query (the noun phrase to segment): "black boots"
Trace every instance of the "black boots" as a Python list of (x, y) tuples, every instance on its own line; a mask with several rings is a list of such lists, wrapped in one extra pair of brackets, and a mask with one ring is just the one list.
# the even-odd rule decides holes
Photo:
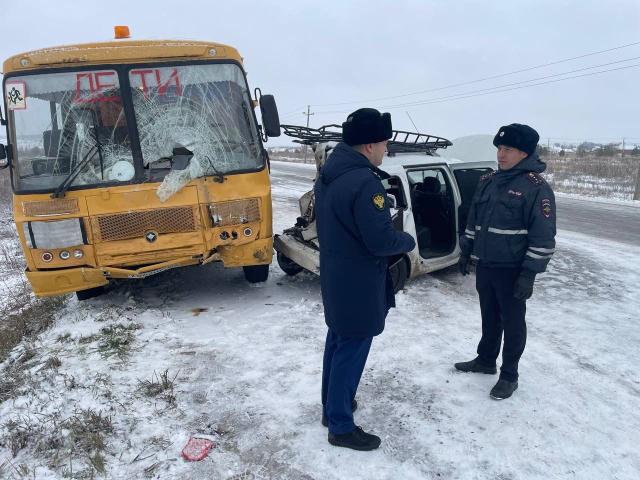
[[(325, 414), (323, 413), (321, 422), (324, 427), (328, 427), (328, 420)], [(352, 406), (352, 412), (355, 412), (358, 406), (357, 402), (354, 398), (352, 401), (351, 408)]]
[(335, 446), (343, 447), (361, 451), (368, 451), (376, 449), (380, 446), (381, 440), (378, 436), (364, 432), (358, 425), (353, 431), (345, 434), (336, 435), (329, 433), (328, 438), (329, 443)]
[(500, 400), (504, 399), (509, 398), (518, 387), (518, 381), (510, 382), (503, 379), (499, 379), (495, 386), (492, 389), (490, 393), (490, 397), (496, 400)]
[(497, 370), (495, 366), (486, 366), (481, 364), (477, 362), (477, 359), (475, 359), (470, 361), (457, 363), (454, 365), (457, 370), (464, 372), (468, 372), (490, 374), (496, 374)]

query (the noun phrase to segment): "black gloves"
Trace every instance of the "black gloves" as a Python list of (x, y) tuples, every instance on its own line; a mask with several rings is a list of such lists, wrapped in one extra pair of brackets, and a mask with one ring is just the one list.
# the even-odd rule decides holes
[(524, 300), (529, 299), (532, 295), (533, 291), (533, 287), (536, 275), (536, 273), (532, 271), (527, 269), (523, 269), (520, 274), (515, 283), (513, 296), (518, 299)]
[(470, 262), (470, 256), (466, 255), (461, 255), (458, 262), (458, 268), (460, 273), (464, 276), (469, 274), (470, 272), (469, 268)]

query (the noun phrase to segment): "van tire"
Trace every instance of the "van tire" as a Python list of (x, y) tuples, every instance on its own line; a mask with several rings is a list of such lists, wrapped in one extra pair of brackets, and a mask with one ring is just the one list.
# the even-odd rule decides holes
[(269, 271), (269, 265), (256, 265), (254, 266), (247, 266), (243, 267), (243, 270), (245, 278), (249, 283), (257, 283), (264, 282), (268, 279)]
[(277, 260), (278, 264), (283, 271), (289, 276), (293, 276), (301, 272), (304, 268), (299, 265), (286, 256), (279, 252), (277, 254)]
[(77, 291), (75, 292), (77, 297), (78, 301), (82, 301), (102, 295), (105, 291), (104, 285), (99, 287), (91, 288), (83, 290)]
[(404, 288), (406, 280), (408, 276), (408, 268), (406, 259), (402, 258), (401, 261), (396, 262), (395, 264), (389, 267), (389, 271), (392, 280), (393, 288), (394, 293), (397, 293)]

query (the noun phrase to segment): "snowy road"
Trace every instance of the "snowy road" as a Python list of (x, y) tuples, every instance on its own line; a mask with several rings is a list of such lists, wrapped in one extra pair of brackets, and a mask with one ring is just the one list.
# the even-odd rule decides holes
[[(364, 453), (330, 447), (320, 420), (319, 392), (323, 343), (325, 332), (318, 278), (310, 274), (286, 277), (274, 261), (267, 283), (248, 286), (239, 270), (223, 270), (218, 264), (174, 270), (137, 282), (116, 284), (104, 297), (81, 303), (72, 298), (53, 329), (39, 337), (32, 364), (34, 386), (17, 399), (0, 404), (0, 424), (19, 415), (67, 415), (78, 407), (110, 412), (115, 430), (108, 438), (106, 465), (108, 479), (144, 478), (151, 470), (153, 478), (236, 479), (511, 479), (637, 479), (640, 468), (640, 360), (638, 316), (640, 309), (640, 246), (611, 241), (586, 222), (559, 230), (557, 251), (547, 273), (539, 277), (533, 299), (528, 304), (528, 344), (520, 366), (521, 386), (511, 400), (494, 402), (487, 395), (497, 377), (455, 373), (452, 363), (473, 358), (481, 324), (473, 276), (459, 277), (454, 268), (412, 280), (397, 298), (398, 307), (390, 313), (385, 332), (375, 339), (358, 394), (357, 423), (381, 435), (383, 443), (379, 451)], [(273, 162), (274, 233), (291, 225), (297, 214), (298, 196), (310, 188), (314, 167)], [(134, 349), (126, 359), (102, 358), (94, 337), (103, 327), (117, 324), (136, 325)], [(176, 375), (176, 409), (138, 395), (138, 382), (164, 370)], [(180, 459), (180, 451), (189, 435), (211, 434), (217, 445), (203, 462), (187, 463)], [(61, 478), (37, 452), (25, 447), (13, 461), (37, 468), (36, 478)], [(63, 361), (55, 374), (38, 366), (53, 354)], [(626, 215), (626, 210), (611, 206), (609, 215)], [(11, 454), (0, 446), (0, 463)]]
[[(631, 202), (587, 200), (583, 198), (573, 198), (567, 195), (560, 194), (556, 196), (557, 206), (558, 228), (617, 241), (633, 245), (640, 246), (640, 206)], [(284, 187), (288, 182), (292, 182), (297, 186), (311, 185), (315, 171), (312, 166), (281, 162), (273, 162), (272, 175), (274, 185)]]

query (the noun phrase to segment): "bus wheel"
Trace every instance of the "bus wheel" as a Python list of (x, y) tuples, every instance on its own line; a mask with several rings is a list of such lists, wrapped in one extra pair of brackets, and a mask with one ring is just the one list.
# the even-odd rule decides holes
[(389, 272), (391, 276), (393, 287), (394, 293), (396, 293), (403, 289), (408, 275), (407, 262), (403, 259), (399, 260), (389, 267)]
[(105, 291), (104, 285), (99, 287), (91, 288), (75, 292), (78, 300), (81, 301), (96, 297), (102, 295)]
[(248, 282), (253, 283), (265, 282), (267, 280), (269, 272), (269, 265), (257, 265), (255, 266), (247, 266), (243, 267), (243, 270), (245, 278)]
[(277, 254), (277, 260), (278, 264), (283, 271), (288, 275), (293, 276), (301, 272), (304, 268), (299, 265), (286, 256), (279, 252)]

